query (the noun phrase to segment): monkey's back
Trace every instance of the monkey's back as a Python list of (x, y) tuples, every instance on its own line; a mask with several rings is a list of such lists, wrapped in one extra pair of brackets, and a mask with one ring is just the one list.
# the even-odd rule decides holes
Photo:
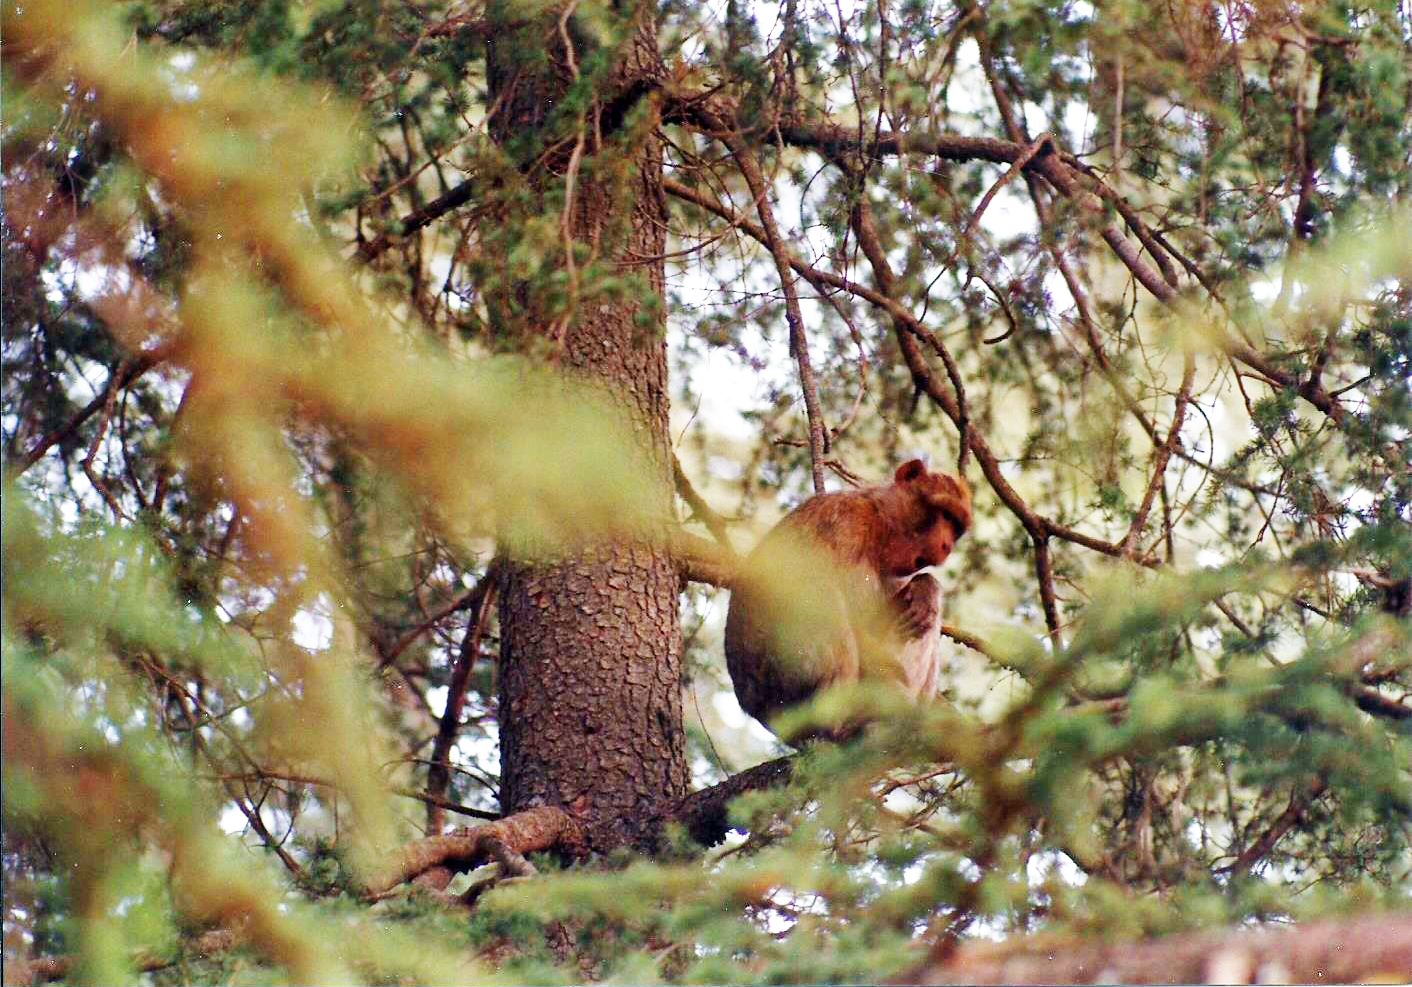
[(869, 571), (869, 536), (885, 521), (869, 490), (823, 494), (810, 499), (783, 519), (745, 560), (742, 575), (732, 590), (725, 631), (725, 652), (734, 690), (744, 711), (767, 725), (781, 711), (806, 701), (822, 688), (859, 681), (859, 647), (850, 617), (860, 609), (850, 598), (861, 593), (879, 594), (876, 579)]

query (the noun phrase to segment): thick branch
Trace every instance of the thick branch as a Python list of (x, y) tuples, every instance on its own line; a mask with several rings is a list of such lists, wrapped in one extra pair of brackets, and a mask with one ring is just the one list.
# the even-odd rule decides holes
[(1225, 870), (1236, 875), (1246, 875), (1270, 853), (1282, 838), (1303, 819), (1308, 806), (1326, 790), (1326, 782), (1317, 779), (1306, 790), (1293, 794), (1286, 809), (1264, 834), (1241, 853)]
[[(1044, 234), (1040, 239), (1064, 280), (1072, 298), (1084, 338), (1103, 376), (1156, 447), (1163, 442), (1154, 423), (1149, 419), (1104, 351), (1091, 311), (1088, 296), (1067, 256), (1052, 236)], [(1013, 108), (1013, 104), (995, 69), (986, 30), (972, 32), (980, 49), (980, 58), (997, 106), (1010, 138), (1017, 142), (1029, 142), (1028, 136)], [(1047, 194), (1034, 173), (1025, 173), (1025, 179), (1042, 231), (1053, 231), (1054, 223)], [(1171, 453), (1230, 483), (1255, 492), (1262, 492), (1258, 486), (1226, 471), (1222, 471), (1186, 452), (1179, 440)], [(1187, 269), (1205, 286), (1208, 282), (1193, 266)], [(1185, 259), (1169, 248), (1169, 252), (1185, 263)], [(970, 8), (976, 19), (980, 17), (980, 10)], [(1216, 298), (1216, 292), (1208, 285), (1208, 291)], [(1155, 239), (1166, 246), (1159, 234)]]
[(1156, 496), (1164, 481), (1167, 465), (1173, 452), (1180, 443), (1180, 435), (1191, 393), (1195, 370), (1195, 361), (1188, 352), (1185, 359), (1183, 376), (1177, 397), (1171, 425), (1166, 440), (1154, 449), (1151, 476), (1142, 501), (1132, 521), (1127, 535), (1122, 544), (1124, 556), (1131, 558), (1136, 551), (1139, 539)]
[(364, 891), (371, 897), (379, 895), (433, 868), (442, 867), (452, 870), (467, 870), (508, 851), (518, 855), (558, 848), (574, 853), (582, 847), (583, 837), (578, 822), (564, 809), (550, 806), (539, 806), (482, 826), (457, 831), (447, 835), (433, 836), (408, 844), (399, 851), (397, 859), (383, 874), (369, 881)]
[(721, 841), (730, 829), (727, 810), (730, 802), (741, 794), (785, 785), (790, 781), (797, 755), (790, 755), (767, 762), (741, 772), (712, 787), (688, 794), (667, 810), (660, 821), (663, 825), (674, 822), (682, 825), (694, 841), (703, 846), (713, 845)]
[(1033, 547), (1035, 572), (1043, 611), (1050, 638), (1057, 647), (1062, 646), (1060, 616), (1053, 569), (1053, 565), (1048, 537), (1043, 534), (1030, 531)]
[(1356, 705), (1363, 711), (1373, 716), (1404, 721), (1412, 718), (1412, 707), (1397, 701), (1373, 688), (1364, 686), (1351, 689), (1351, 695)]
[(406, 215), (398, 222), (396, 234), (385, 232), (373, 239), (358, 246), (357, 257), (364, 262), (372, 260), (383, 253), (397, 241), (426, 226), (470, 201), (476, 190), (476, 182), (468, 180), (456, 186), (424, 206)]
[[(873, 157), (907, 154), (921, 154), (959, 161), (980, 160), (1021, 166), (1024, 170), (1041, 176), (1056, 190), (1090, 212), (1101, 212), (1101, 198), (1116, 202), (1118, 197), (1099, 182), (1075, 168), (1073, 159), (1061, 154), (1033, 154), (1030, 144), (992, 138), (970, 138), (952, 134), (882, 132), (870, 140), (860, 142), (856, 133), (839, 126), (798, 124), (780, 129), (781, 138), (786, 144), (816, 150), (827, 157), (835, 159), (851, 154)], [(1160, 300), (1170, 303), (1175, 300), (1177, 291), (1160, 273), (1149, 266), (1114, 223), (1104, 224), (1100, 233), (1138, 281)]]
[(739, 557), (728, 553), (714, 542), (679, 530), (672, 538), (672, 554), (686, 580), (729, 589), (739, 562)]
[(695, 489), (686, 475), (679, 459), (673, 454), (673, 475), (674, 485), (679, 496), (685, 501), (693, 516), (704, 524), (721, 547), (722, 551), (733, 556), (735, 553), (728, 536), (726, 519), (716, 512)]
[(461, 610), (475, 607), (483, 587), (479, 585), (459, 594), (442, 605), (419, 624), (390, 644), (383, 644), (378, 636), (373, 635), (373, 643), (379, 655), (379, 669), (384, 668), (394, 663), (417, 639), (451, 615)]
[(1201, 932), (1133, 943), (1096, 942), (1040, 935), (999, 943), (978, 943), (962, 947), (946, 962), (924, 964), (895, 982), (905, 984), (1068, 984), (1111, 983), (1200, 984), (1401, 982), (1412, 975), (1412, 912), (1309, 923), (1278, 930)]
[(940, 634), (988, 658), (998, 666), (1002, 666), (1004, 662), (1000, 660), (986, 641), (976, 635), (951, 625), (943, 623), (940, 627)]

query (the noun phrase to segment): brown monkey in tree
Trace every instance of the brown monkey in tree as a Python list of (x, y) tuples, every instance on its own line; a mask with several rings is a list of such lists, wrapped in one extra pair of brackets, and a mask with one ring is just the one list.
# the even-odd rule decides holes
[[(914, 701), (934, 696), (939, 672), (940, 586), (930, 572), (944, 561), (971, 521), (971, 492), (963, 480), (928, 470), (923, 460), (911, 460), (897, 469), (891, 483), (852, 491), (827, 493), (810, 498), (781, 521), (746, 560), (742, 577), (733, 588), (725, 633), (726, 658), (735, 691), (744, 710), (768, 726), (779, 712), (808, 700), (818, 689), (866, 680), (894, 681)], [(857, 731), (856, 724), (823, 734), (840, 740)]]

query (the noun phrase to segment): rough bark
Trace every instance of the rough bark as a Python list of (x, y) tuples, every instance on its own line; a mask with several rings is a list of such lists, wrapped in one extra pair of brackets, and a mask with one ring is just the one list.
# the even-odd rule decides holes
[[(624, 845), (643, 847), (661, 807), (681, 797), (688, 787), (680, 684), (679, 572), (662, 539), (593, 547), (559, 559), (506, 566), (500, 604), (502, 647), (499, 685), (503, 811), (513, 814), (537, 806), (564, 807), (580, 821), (589, 849), (602, 852)], [(632, 182), (616, 188), (593, 168), (578, 168), (588, 144), (621, 123), (621, 109), (589, 109), (576, 140), (573, 134), (546, 143), (545, 169), (526, 171), (534, 183), (547, 184), (562, 176), (573, 189), (564, 229), (576, 241), (589, 243), (624, 273), (636, 275), (661, 299), (666, 218), (660, 142), (651, 134), (636, 147)], [(660, 306), (644, 328), (645, 300), (628, 293), (612, 300), (593, 298), (581, 303), (569, 323), (529, 327), (548, 336), (559, 366), (607, 386), (631, 422), (653, 467), (660, 468), (662, 536), (671, 510), (666, 347)], [(540, 30), (551, 56), (540, 70), (528, 65), (505, 44), (488, 45), (491, 98), (503, 106), (491, 130), (502, 141), (546, 126), (576, 74), (585, 51), (571, 52), (573, 25), (551, 19)], [(605, 91), (628, 92), (636, 79), (657, 69), (656, 33), (649, 4), (639, 8), (636, 31), (621, 47)], [(612, 237), (614, 217), (631, 214), (626, 237)]]

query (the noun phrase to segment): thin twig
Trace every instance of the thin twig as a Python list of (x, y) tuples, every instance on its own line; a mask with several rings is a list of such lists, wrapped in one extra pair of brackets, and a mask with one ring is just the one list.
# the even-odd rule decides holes
[(1172, 423), (1166, 440), (1154, 449), (1151, 468), (1152, 474), (1139, 509), (1134, 516), (1122, 546), (1122, 554), (1130, 559), (1136, 551), (1138, 539), (1145, 525), (1157, 492), (1163, 482), (1167, 465), (1180, 440), (1180, 434), (1190, 399), (1196, 364), (1192, 355), (1189, 351), (1185, 356), (1183, 376), (1177, 397)]
[(998, 181), (989, 188), (970, 217), (961, 235), (963, 239), (969, 239), (987, 208), (998, 192), (1024, 170), (1035, 157), (1046, 150), (1053, 151), (1055, 147), (1055, 139), (1052, 133), (1046, 132), (1039, 136), (1011, 166)]
[(432, 749), (427, 777), (426, 793), (429, 807), (427, 821), (427, 830), (435, 835), (440, 832), (445, 818), (439, 810), (447, 808), (441, 802), (447, 790), (450, 778), (449, 757), (458, 733), (471, 673), (480, 649), (480, 643), (494, 602), (500, 567), (493, 560), (465, 602), (472, 616), (462, 641), (448, 686), (447, 698)]
[(110, 380), (108, 388), (66, 422), (42, 436), (29, 451), (20, 458), (13, 475), (18, 476), (26, 471), (55, 445), (67, 438), (80, 428), (94, 414), (104, 408), (108, 401), (108, 392), (115, 386), (119, 389), (130, 387), (142, 375), (165, 360), (168, 352), (164, 350), (146, 352), (121, 363)]
[(744, 144), (738, 132), (725, 121), (713, 116), (703, 107), (698, 110), (708, 124), (713, 134), (731, 153), (754, 199), (766, 246), (774, 261), (785, 301), (786, 317), (790, 333), (790, 349), (796, 363), (805, 405), (810, 443), (811, 471), (815, 493), (825, 493), (824, 462), (830, 445), (819, 401), (816, 382), (808, 351), (807, 338), (788, 254), (778, 228), (768, 196), (768, 190), (753, 152)]

